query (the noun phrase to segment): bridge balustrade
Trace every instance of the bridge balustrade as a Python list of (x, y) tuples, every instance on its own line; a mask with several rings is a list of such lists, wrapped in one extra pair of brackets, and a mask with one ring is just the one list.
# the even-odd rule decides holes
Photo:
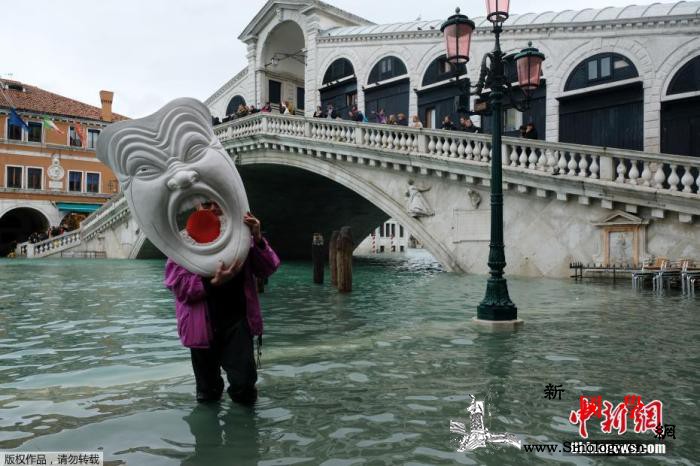
[[(574, 144), (503, 137), (502, 161), (506, 170), (525, 172), (547, 176), (556, 175), (585, 182), (608, 181), (642, 192), (660, 191), (674, 193), (698, 194), (700, 190), (700, 159), (689, 157)], [(481, 165), (490, 163), (492, 152), (490, 135), (441, 130), (421, 129), (399, 126), (259, 113), (217, 126), (214, 131), (223, 143), (254, 136), (277, 135), (336, 144), (348, 144), (359, 148), (457, 161)]]

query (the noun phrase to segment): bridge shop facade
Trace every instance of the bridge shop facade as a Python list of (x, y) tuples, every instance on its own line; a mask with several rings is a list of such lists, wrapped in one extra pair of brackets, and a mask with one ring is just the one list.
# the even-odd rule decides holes
[[(505, 116), (505, 131), (515, 136), (519, 125), (533, 121), (542, 140), (695, 156), (700, 156), (700, 1), (675, 3), (513, 15), (506, 24), (502, 46), (507, 52), (519, 51), (530, 41), (547, 56), (543, 69), (544, 86), (534, 97), (532, 109), (523, 115), (510, 107)], [(474, 18), (477, 25), (472, 46), (472, 59), (466, 68), (457, 73), (444, 62), (444, 45), (439, 25), (451, 12), (445, 11), (442, 19), (378, 25), (352, 14), (316, 0), (269, 0), (238, 38), (247, 45), (248, 65), (206, 100), (214, 115), (222, 119), (242, 102), (255, 105), (290, 101), (300, 114), (312, 115), (317, 105), (333, 103), (341, 118), (347, 118), (347, 110), (354, 104), (373, 122), (373, 111), (383, 108), (386, 114), (418, 115), (427, 128), (439, 127), (443, 115), (456, 117), (455, 98), (459, 93), (454, 77), (477, 79), (481, 57), (492, 48), (492, 40), (485, 17)]]

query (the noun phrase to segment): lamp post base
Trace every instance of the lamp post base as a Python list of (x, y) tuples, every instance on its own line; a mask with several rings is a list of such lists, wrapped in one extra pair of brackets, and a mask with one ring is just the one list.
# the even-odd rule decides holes
[(477, 308), (477, 319), (488, 321), (509, 321), (517, 319), (517, 308), (510, 298), (508, 291), (507, 283), (505, 278), (496, 278), (490, 277), (487, 282), (486, 296)]
[(472, 320), (474, 324), (486, 329), (497, 331), (507, 331), (516, 330), (520, 328), (524, 325), (524, 321), (522, 319), (506, 320), (485, 320), (474, 317)]

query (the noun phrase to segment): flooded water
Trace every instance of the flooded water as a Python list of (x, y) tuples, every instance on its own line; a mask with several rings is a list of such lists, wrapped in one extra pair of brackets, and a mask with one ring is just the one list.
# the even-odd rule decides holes
[[(526, 325), (516, 333), (489, 333), (470, 323), (485, 290), (485, 277), (444, 273), (426, 257), (404, 257), (388, 262), (361, 260), (355, 266), (355, 291), (341, 296), (328, 285), (312, 285), (309, 263), (287, 263), (273, 276), (262, 298), (266, 329), (259, 385), (260, 399), (252, 409), (238, 406), (227, 400), (215, 405), (196, 405), (189, 353), (177, 340), (172, 296), (162, 287), (163, 261), (50, 260), (0, 261), (0, 450), (39, 451), (103, 451), (108, 464), (153, 465), (233, 465), (476, 464), (499, 465), (546, 464), (696, 464), (700, 457), (698, 416), (700, 300), (635, 292), (626, 281), (616, 284), (510, 278), (511, 295)], [(578, 440), (576, 427), (567, 421), (581, 394), (597, 395), (616, 404), (631, 393), (663, 401), (664, 423), (676, 425), (676, 440), (668, 440), (666, 457), (607, 459), (523, 452), (512, 447), (489, 446), (469, 453), (457, 453), (459, 436), (450, 432), (450, 420), (465, 420), (470, 393), (486, 402), (486, 426), (493, 432), (510, 432), (526, 444), (559, 443)], [(616, 439), (615, 434), (602, 434), (596, 417), (588, 423), (592, 439)], [(544, 398), (546, 384), (563, 385), (562, 401)], [(650, 435), (626, 434), (620, 438), (652, 440)]]

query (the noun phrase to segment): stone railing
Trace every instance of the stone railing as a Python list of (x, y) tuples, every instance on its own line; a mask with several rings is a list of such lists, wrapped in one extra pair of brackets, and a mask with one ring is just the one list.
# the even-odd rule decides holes
[[(605, 207), (612, 208), (612, 202), (652, 207), (654, 216), (663, 217), (663, 209), (682, 212), (681, 222), (690, 222), (691, 218), (684, 214), (700, 215), (700, 159), (690, 157), (563, 143), (504, 137), (502, 155), (505, 183), (517, 186), (522, 193), (533, 187), (541, 195), (546, 196), (547, 191), (557, 192), (557, 197), (566, 199), (567, 189), (571, 195), (592, 195), (601, 199)], [(301, 145), (314, 150), (334, 152), (352, 148), (351, 154), (409, 155), (418, 156), (406, 165), (413, 171), (422, 161), (447, 161), (446, 171), (455, 176), (473, 167), (489, 178), (487, 169), (492, 155), (491, 138), (490, 134), (477, 134), (453, 131), (423, 129), (339, 120), (320, 119), (265, 113), (260, 113), (216, 126), (215, 132), (226, 148), (235, 152), (248, 150), (253, 141), (271, 143), (298, 140)], [(443, 169), (436, 169), (438, 176), (443, 176)], [(375, 163), (370, 156), (370, 166)]]
[(112, 197), (112, 198), (89, 216), (81, 222), (81, 226), (80, 230), (83, 241), (87, 241), (119, 222), (127, 218), (129, 214), (128, 204), (122, 192)]
[(76, 246), (81, 243), (81, 239), (80, 230), (75, 230), (35, 243), (24, 242), (18, 245), (16, 251), (17, 256), (21, 256), (31, 258), (36, 258), (45, 257)]

